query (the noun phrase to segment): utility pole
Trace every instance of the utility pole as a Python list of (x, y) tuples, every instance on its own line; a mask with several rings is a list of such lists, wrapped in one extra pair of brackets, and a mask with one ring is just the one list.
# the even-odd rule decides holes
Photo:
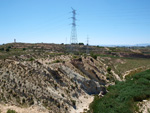
[(88, 48), (89, 44), (89, 37), (87, 35), (87, 42), (86, 53), (88, 56), (89, 52), (89, 46)]
[(73, 45), (78, 43), (77, 38), (76, 24), (76, 10), (72, 8), (72, 12), (73, 16), (71, 17), (72, 19), (72, 27), (71, 31), (70, 44), (72, 45), (73, 43)]

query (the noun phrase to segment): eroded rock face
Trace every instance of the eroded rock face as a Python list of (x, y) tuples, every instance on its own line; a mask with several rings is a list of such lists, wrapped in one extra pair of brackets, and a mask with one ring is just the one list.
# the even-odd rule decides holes
[(81, 86), (82, 89), (87, 93), (91, 95), (92, 94), (99, 94), (100, 92), (101, 90), (102, 92), (102, 87), (100, 87), (99, 83), (92, 80), (86, 80), (88, 81), (83, 81), (82, 85)]
[(26, 60), (34, 56), (27, 55), (27, 56), (23, 55), (19, 57), (3, 60), (0, 61), (0, 97), (1, 103), (5, 103), (14, 104), (20, 106), (42, 105), (51, 112), (69, 112), (68, 109), (71, 106), (75, 107), (75, 102), (79, 96), (87, 94), (99, 94), (99, 92), (106, 89), (103, 87), (108, 81), (105, 76), (106, 72), (105, 66), (100, 62), (90, 57), (80, 57), (80, 59), (73, 59), (72, 56), (67, 56), (63, 55), (55, 57), (50, 57), (48, 56), (44, 58), (38, 57), (33, 60)]

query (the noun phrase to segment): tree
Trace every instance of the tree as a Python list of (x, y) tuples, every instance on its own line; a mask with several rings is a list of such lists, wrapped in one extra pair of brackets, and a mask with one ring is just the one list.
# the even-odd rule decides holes
[(79, 43), (79, 45), (84, 45), (84, 43)]
[(8, 47), (6, 50), (6, 52), (9, 52), (10, 51)]
[(4, 48), (0, 48), (0, 51), (4, 51)]

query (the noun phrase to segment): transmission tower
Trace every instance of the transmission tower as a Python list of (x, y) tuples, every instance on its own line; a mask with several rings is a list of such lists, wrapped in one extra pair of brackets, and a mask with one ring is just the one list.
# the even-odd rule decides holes
[(73, 45), (78, 43), (77, 38), (76, 24), (76, 10), (72, 8), (72, 12), (73, 16), (71, 17), (72, 19), (72, 27), (71, 32), (70, 43), (73, 44)]
[(88, 48), (89, 44), (89, 37), (87, 35), (87, 42), (86, 53), (88, 56), (89, 52), (89, 46)]
[(16, 39), (14, 39), (14, 43), (16, 43)]

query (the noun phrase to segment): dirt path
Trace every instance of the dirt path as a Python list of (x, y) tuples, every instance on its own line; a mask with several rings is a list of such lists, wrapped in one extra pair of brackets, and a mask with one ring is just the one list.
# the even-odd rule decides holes
[(79, 100), (81, 101), (77, 102), (76, 107), (76, 109), (72, 108), (70, 109), (69, 113), (83, 113), (83, 112), (86, 108), (88, 111), (89, 107), (89, 104), (93, 101), (94, 97), (95, 96), (93, 96), (85, 95), (87, 96), (83, 96), (79, 97)]
[(123, 74), (123, 79), (125, 82), (125, 77), (129, 75), (130, 73), (135, 72), (137, 73), (138, 72), (144, 71), (150, 69), (149, 67), (142, 66), (142, 67), (135, 68), (125, 72), (124, 76)]

